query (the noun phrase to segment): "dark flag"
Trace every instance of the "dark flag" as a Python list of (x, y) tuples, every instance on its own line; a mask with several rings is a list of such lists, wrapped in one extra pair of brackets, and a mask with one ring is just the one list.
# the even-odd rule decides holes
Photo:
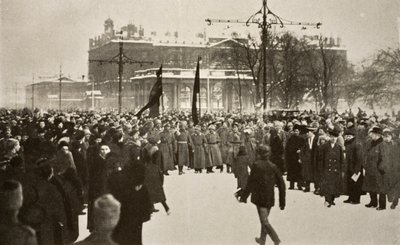
[(163, 91), (162, 86), (162, 64), (156, 74), (157, 76), (157, 80), (155, 84), (153, 86), (150, 93), (149, 98), (149, 102), (134, 116), (136, 116), (140, 118), (142, 113), (146, 110), (150, 108), (149, 116), (152, 117), (157, 117), (160, 113), (159, 114), (160, 98), (161, 96)]
[[(197, 107), (197, 103), (198, 99), (200, 96), (200, 85), (199, 66), (199, 62), (201, 59), (199, 56), (198, 59), (195, 76), (193, 91), (192, 106), (192, 119), (194, 123), (194, 125), (197, 125), (199, 122), (199, 117)], [(199, 102), (199, 107), (201, 107), (200, 103)]]

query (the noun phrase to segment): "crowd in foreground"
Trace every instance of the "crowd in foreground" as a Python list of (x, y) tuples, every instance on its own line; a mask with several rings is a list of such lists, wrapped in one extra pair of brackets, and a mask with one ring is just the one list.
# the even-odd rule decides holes
[(244, 115), (224, 113), (204, 115), (196, 126), (190, 116), (182, 112), (166, 113), (156, 118), (138, 118), (130, 113), (117, 114), (113, 113), (74, 112), (70, 113), (17, 111), (2, 110), (0, 114), (0, 231), (0, 244), (73, 244), (79, 236), (78, 216), (83, 214), (86, 206), (88, 213), (88, 228), (92, 234), (82, 244), (99, 244), (101, 240), (109, 244), (142, 244), (142, 224), (150, 219), (152, 213), (158, 212), (154, 205), (161, 202), (166, 213), (170, 213), (163, 187), (164, 177), (175, 171), (181, 176), (186, 170), (199, 174), (212, 174), (217, 171), (231, 173), (237, 180), (237, 198), (244, 203), (251, 193), (253, 203), (257, 206), (262, 228), (257, 243), (264, 244), (267, 233), (279, 245), (279, 238), (268, 221), (268, 215), (274, 203), (274, 185), (279, 187), (279, 208), (285, 209), (285, 185), (282, 176), (286, 175), (290, 190), (297, 189), (324, 197), (326, 207), (335, 206), (335, 198), (343, 194), (350, 197), (344, 202), (355, 205), (360, 204), (360, 197), (368, 192), (371, 201), (365, 207), (384, 210), (389, 200), (391, 209), (397, 208), (400, 191), (400, 175), (399, 120), (387, 115), (379, 117), (374, 114), (369, 116), (360, 110), (355, 116), (351, 111), (340, 114), (334, 111), (290, 113), (286, 112), (267, 115)]

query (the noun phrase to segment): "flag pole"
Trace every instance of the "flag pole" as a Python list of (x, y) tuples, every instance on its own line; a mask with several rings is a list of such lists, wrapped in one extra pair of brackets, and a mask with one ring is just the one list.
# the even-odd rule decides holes
[[(198, 95), (199, 107), (199, 118), (201, 118), (201, 101), (200, 94), (201, 96), (201, 91), (200, 80), (201, 82), (200, 77), (200, 66), (199, 68), (199, 72), (198, 70), (199, 74), (199, 87), (200, 87)], [(201, 60), (201, 56), (198, 56), (198, 64)]]
[(164, 106), (164, 90), (162, 93), (161, 99), (162, 113), (163, 114), (165, 109)]

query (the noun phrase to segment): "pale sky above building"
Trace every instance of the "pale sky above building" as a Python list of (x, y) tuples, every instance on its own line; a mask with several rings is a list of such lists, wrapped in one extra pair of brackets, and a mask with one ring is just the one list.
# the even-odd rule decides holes
[[(178, 31), (181, 39), (189, 39), (199, 32), (205, 31), (210, 35), (218, 30), (228, 32), (237, 28), (240, 32), (245, 27), (220, 25), (206, 26), (204, 18), (237, 19), (245, 20), (262, 7), (262, 0), (115, 0), (0, 0), (1, 14), (1, 54), (0, 87), (3, 97), (7, 87), (15, 88), (16, 82), (22, 86), (30, 81), (33, 73), (39, 75), (57, 74), (61, 63), (64, 74), (69, 74), (76, 77), (87, 74), (87, 61), (88, 39), (102, 33), (104, 20), (109, 17), (114, 20), (114, 24), (117, 29), (129, 23), (144, 26), (146, 36), (152, 31), (157, 31), (158, 35), (170, 32)], [(323, 26), (320, 30), (312, 29), (297, 33), (301, 34), (323, 34), (327, 36), (340, 37), (348, 50), (348, 57), (350, 61), (357, 64), (379, 49), (387, 47), (399, 47), (399, 35), (397, 19), (400, 15), (400, 1), (396, 0), (268, 0), (268, 5), (272, 11), (285, 19), (308, 22), (322, 22)]]

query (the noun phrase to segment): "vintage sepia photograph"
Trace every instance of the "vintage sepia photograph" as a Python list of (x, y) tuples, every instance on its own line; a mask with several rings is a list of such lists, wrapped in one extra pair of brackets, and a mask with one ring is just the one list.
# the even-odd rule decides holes
[(400, 45), (400, 0), (97, 0), (0, 0), (0, 245), (255, 245), (400, 245)]

